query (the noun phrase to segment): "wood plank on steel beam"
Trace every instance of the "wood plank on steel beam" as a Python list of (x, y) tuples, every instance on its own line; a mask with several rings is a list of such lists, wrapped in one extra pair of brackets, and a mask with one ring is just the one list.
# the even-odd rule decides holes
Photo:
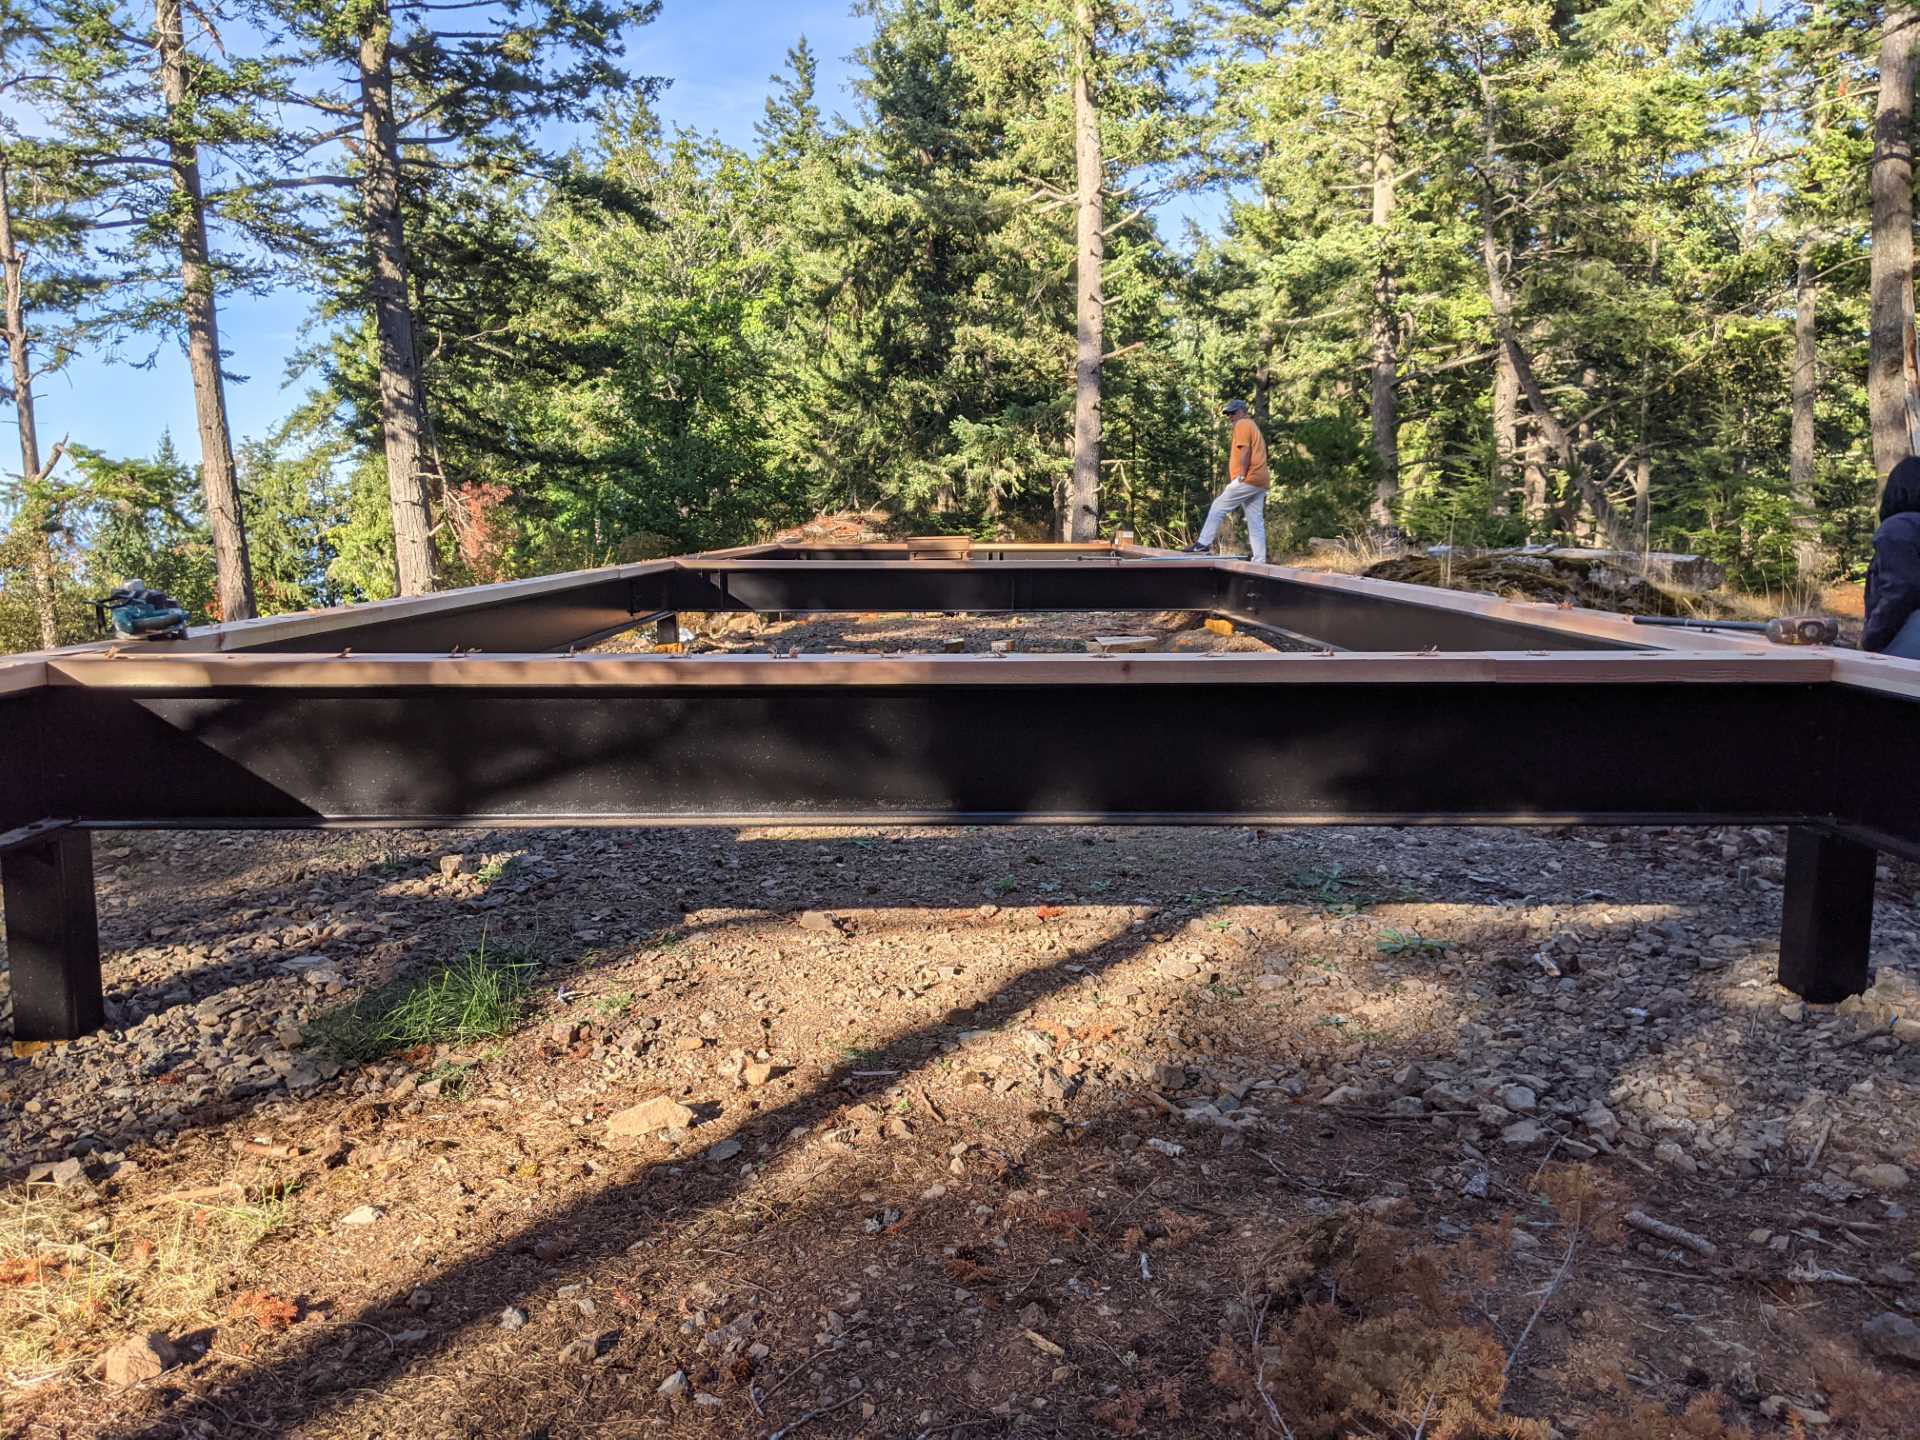
[(1785, 650), (1743, 653), (1619, 652), (1290, 653), (1138, 654), (1121, 657), (1061, 654), (879, 656), (860, 654), (778, 657), (763, 655), (652, 656), (638, 653), (580, 654), (568, 656), (489, 654), (449, 657), (368, 654), (347, 657), (253, 654), (216, 656), (131, 654), (110, 660), (88, 655), (56, 658), (48, 664), (49, 685), (120, 691), (190, 691), (240, 688), (391, 689), (502, 687), (607, 689), (716, 687), (987, 687), (1044, 685), (1126, 686), (1203, 683), (1213, 685), (1612, 685), (1825, 684), (1832, 674), (1832, 661), (1823, 654)]

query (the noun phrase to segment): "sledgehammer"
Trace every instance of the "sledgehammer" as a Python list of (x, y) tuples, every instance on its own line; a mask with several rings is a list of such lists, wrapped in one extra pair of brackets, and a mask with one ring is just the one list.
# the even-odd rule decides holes
[(1633, 616), (1633, 623), (1654, 626), (1709, 631), (1722, 630), (1764, 634), (1773, 643), (1785, 645), (1829, 645), (1837, 641), (1839, 630), (1837, 622), (1826, 617), (1814, 616), (1781, 617), (1765, 621), (1716, 621), (1657, 616)]

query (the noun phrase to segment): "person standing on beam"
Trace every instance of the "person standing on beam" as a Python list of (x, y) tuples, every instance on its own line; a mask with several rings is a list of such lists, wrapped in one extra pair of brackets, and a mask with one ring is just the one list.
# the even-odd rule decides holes
[(1906, 457), (1893, 466), (1882, 494), (1879, 526), (1872, 537), (1873, 555), (1865, 586), (1865, 619), (1860, 649), (1920, 661), (1920, 458)]
[(1197, 542), (1186, 553), (1210, 553), (1226, 516), (1237, 509), (1242, 513), (1248, 534), (1252, 562), (1264, 565), (1267, 555), (1264, 509), (1270, 483), (1266, 444), (1244, 401), (1236, 398), (1227, 402), (1223, 414), (1233, 422), (1227, 485), (1212, 503)]

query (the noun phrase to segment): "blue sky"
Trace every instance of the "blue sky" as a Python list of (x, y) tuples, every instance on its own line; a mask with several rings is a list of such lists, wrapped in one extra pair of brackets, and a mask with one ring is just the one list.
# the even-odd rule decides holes
[[(751, 145), (772, 74), (783, 67), (787, 49), (804, 33), (819, 60), (818, 100), (825, 112), (853, 114), (857, 107), (848, 86), (853, 52), (867, 39), (871, 22), (853, 14), (850, 0), (666, 0), (658, 19), (632, 33), (625, 62), (630, 73), (670, 78), (658, 107), (665, 123), (713, 132), (732, 145)], [(176, 346), (137, 338), (116, 358), (85, 355), (36, 385), (43, 446), (63, 436), (115, 455), (149, 455), (168, 430), (183, 460), (198, 462), (199, 445), (185, 360)], [(268, 297), (227, 296), (220, 315), (228, 372), (246, 379), (228, 384), (228, 403), (235, 442), (265, 436), (296, 404), (309, 382), (286, 383), (286, 362), (298, 344), (311, 296), (290, 289)], [(1178, 235), (1180, 222), (1172, 215), (1161, 217), (1166, 234)]]
[[(629, 73), (667, 76), (673, 81), (658, 105), (665, 122), (715, 132), (731, 144), (751, 144), (771, 76), (782, 67), (787, 49), (804, 33), (819, 59), (821, 107), (851, 114), (856, 104), (845, 88), (853, 52), (866, 38), (870, 22), (853, 16), (849, 0), (666, 0), (658, 20), (633, 32), (625, 59)], [(200, 450), (185, 358), (170, 341), (154, 352), (152, 340), (135, 339), (115, 359), (87, 354), (35, 386), (43, 448), (63, 436), (113, 454), (148, 455), (169, 429), (183, 458), (196, 463)], [(310, 302), (308, 294), (290, 290), (267, 298), (227, 297), (220, 314), (228, 372), (247, 377), (243, 383), (228, 382), (228, 401), (235, 440), (264, 436), (292, 409), (309, 382), (284, 385), (286, 363), (297, 345)]]

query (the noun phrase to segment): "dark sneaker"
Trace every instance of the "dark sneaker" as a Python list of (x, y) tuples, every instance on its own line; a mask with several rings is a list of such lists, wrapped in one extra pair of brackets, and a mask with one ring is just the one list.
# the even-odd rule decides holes
[(1212, 547), (1207, 545), (1196, 544), (1185, 548), (1181, 553), (1196, 554), (1210, 554), (1212, 551)]

